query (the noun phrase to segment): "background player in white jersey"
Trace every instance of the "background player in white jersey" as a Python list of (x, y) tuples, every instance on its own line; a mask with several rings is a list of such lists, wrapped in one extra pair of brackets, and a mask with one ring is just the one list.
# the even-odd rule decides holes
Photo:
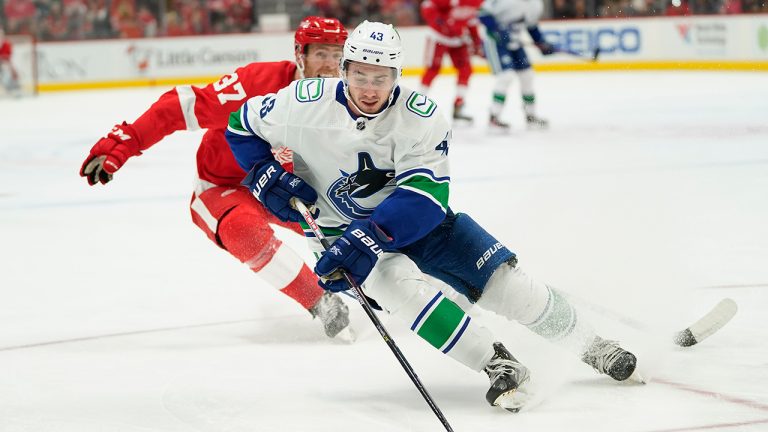
[(543, 55), (552, 55), (555, 51), (554, 47), (545, 41), (538, 27), (538, 22), (543, 11), (543, 4), (541, 0), (486, 0), (481, 6), (478, 17), (485, 27), (488, 37), (485, 42), (486, 57), (496, 78), (494, 86), (490, 117), (490, 126), (506, 130), (511, 126), (499, 118), (506, 101), (507, 91), (516, 74), (519, 80), (527, 126), (531, 128), (545, 128), (549, 125), (546, 120), (537, 116), (534, 86), (534, 74), (521, 40), (521, 32), (525, 28)]
[[(412, 330), (436, 348), (476, 371), (485, 370), (492, 384), (486, 395), (488, 402), (516, 412), (530, 398), (529, 372), (490, 333), (427, 281), (422, 271), (447, 283), (477, 305), (523, 324), (536, 333), (572, 349), (587, 363), (617, 380), (625, 380), (633, 373), (637, 359), (612, 341), (601, 340), (559, 292), (528, 277), (517, 266), (517, 257), (467, 215), (453, 212), (448, 205), (450, 179), (448, 157), (451, 134), (449, 123), (433, 101), (398, 84), (402, 66), (402, 49), (399, 35), (390, 24), (365, 22), (356, 28), (345, 43), (342, 64), (342, 79), (303, 79), (273, 94), (252, 98), (231, 115), (226, 137), (240, 166), (250, 171), (243, 181), (270, 211), (298, 220), (302, 217), (290, 204), (293, 198), (315, 205), (318, 226), (334, 243), (318, 260), (315, 270), (323, 287), (333, 292), (349, 289), (337, 270), (344, 269), (387, 311), (406, 322)], [(295, 152), (294, 174), (286, 172), (272, 156), (271, 147), (287, 146)], [(305, 230), (315, 253), (322, 254), (322, 246)]]

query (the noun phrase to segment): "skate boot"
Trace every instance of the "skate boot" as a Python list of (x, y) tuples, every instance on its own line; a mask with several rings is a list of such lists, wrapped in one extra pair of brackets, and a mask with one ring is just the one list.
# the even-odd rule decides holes
[(473, 122), (473, 118), (467, 114), (465, 105), (462, 101), (462, 103), (456, 103), (454, 106), (453, 117), (454, 121), (458, 121), (462, 122), (471, 123)]
[(486, 395), (486, 400), (493, 406), (499, 406), (511, 412), (518, 412), (532, 396), (527, 389), (530, 378), (529, 370), (512, 356), (501, 343), (497, 342), (493, 344), (495, 353), (484, 369), (490, 380), (491, 386)]
[(526, 121), (528, 129), (533, 129), (542, 130), (548, 128), (548, 121), (539, 117), (532, 115), (526, 115)]
[(324, 327), (325, 334), (332, 339), (338, 335), (341, 339), (352, 341), (354, 337), (348, 327), (350, 322), (349, 319), (349, 310), (347, 306), (338, 295), (326, 291), (309, 311), (314, 318), (319, 318)]
[(602, 339), (598, 335), (582, 355), (582, 361), (592, 367), (600, 373), (605, 374), (617, 381), (623, 381), (629, 378), (635, 370), (637, 359), (633, 354), (621, 348), (617, 341)]
[(511, 128), (510, 124), (506, 123), (502, 121), (495, 115), (491, 114), (489, 120), (489, 126), (493, 129), (501, 132), (505, 132), (510, 130)]

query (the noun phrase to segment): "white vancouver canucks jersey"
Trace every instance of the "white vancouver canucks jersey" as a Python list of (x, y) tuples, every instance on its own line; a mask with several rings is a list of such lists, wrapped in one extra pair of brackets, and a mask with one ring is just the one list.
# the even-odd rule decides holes
[(495, 20), (499, 29), (510, 33), (511, 39), (510, 49), (515, 49), (519, 48), (519, 40), (521, 32), (529, 27), (537, 25), (543, 12), (543, 4), (541, 0), (485, 0), (481, 6), (479, 13), (492, 16)]
[[(422, 217), (443, 218), (448, 206), (450, 124), (433, 101), (425, 96), (402, 87), (396, 89), (394, 103), (375, 118), (356, 117), (349, 111), (341, 79), (312, 78), (297, 81), (276, 93), (252, 98), (230, 117), (228, 131), (243, 138), (252, 137), (247, 146), (231, 145), (238, 161), (246, 168), (257, 162), (263, 153), (249, 155), (257, 144), (269, 143), (272, 148), (286, 147), (293, 151), (294, 173), (303, 179), (317, 191), (319, 198), (316, 206), (320, 211), (317, 222), (330, 235), (338, 234), (354, 219), (371, 218), (391, 235), (408, 230), (406, 224), (418, 224)], [(401, 239), (408, 243), (413, 239)], [(386, 204), (377, 209), (388, 198)]]

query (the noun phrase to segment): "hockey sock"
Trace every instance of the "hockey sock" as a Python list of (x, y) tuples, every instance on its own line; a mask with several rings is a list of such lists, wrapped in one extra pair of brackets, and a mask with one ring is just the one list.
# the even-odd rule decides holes
[(503, 110), (506, 99), (506, 95), (509, 87), (514, 77), (514, 72), (510, 71), (504, 71), (497, 76), (493, 88), (493, 99), (491, 107), (491, 114), (495, 116), (499, 116)]
[(413, 331), (432, 346), (475, 371), (481, 371), (493, 355), (493, 344), (495, 340), (491, 331), (477, 323), (462, 309), (426, 280), (412, 261), (402, 254), (384, 254), (364, 284), (365, 293), (373, 298), (392, 315), (403, 321)]
[(317, 284), (317, 279), (298, 254), (274, 236), (273, 231), (266, 222), (256, 223), (252, 215), (245, 211), (240, 211), (236, 208), (221, 220), (218, 227), (218, 235), (224, 248), (239, 260), (247, 265), (250, 269), (271, 286), (279, 290), (299, 303), (306, 309), (310, 309), (322, 295), (324, 291)]
[(465, 104), (464, 103), (465, 98), (467, 91), (467, 86), (465, 85), (458, 85), (456, 89), (456, 94), (454, 104), (456, 106)]
[(477, 305), (512, 320), (516, 320), (540, 336), (563, 347), (580, 356), (586, 345), (594, 339), (595, 333), (591, 326), (579, 317), (577, 311), (559, 291), (533, 279), (516, 266), (506, 264), (499, 267), (489, 281)]
[(517, 74), (520, 81), (520, 86), (523, 103), (523, 107), (526, 115), (531, 115), (535, 116), (535, 94), (533, 81), (534, 79), (534, 71), (530, 68), (517, 71)]
[(536, 109), (535, 100), (535, 96), (531, 94), (530, 95), (522, 94), (523, 107), (524, 111), (527, 116), (535, 116)]

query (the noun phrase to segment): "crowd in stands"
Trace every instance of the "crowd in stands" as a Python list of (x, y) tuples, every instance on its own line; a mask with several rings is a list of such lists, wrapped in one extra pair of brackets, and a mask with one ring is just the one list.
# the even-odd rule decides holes
[[(258, 21), (253, 17), (261, 2), (278, 3), (286, 0), (0, 0), (3, 13), (0, 22), (8, 34), (31, 34), (42, 40), (73, 40), (95, 38), (123, 38), (196, 35), (251, 32), (258, 29)], [(545, 19), (572, 19), (602, 17), (616, 18), (641, 16), (753, 13), (768, 13), (768, 0), (545, 0), (546, 8)], [(392, 22), (398, 26), (423, 25), (419, 12), (420, 0), (305, 0), (300, 14), (338, 17), (348, 28), (353, 28), (364, 19)], [(296, 22), (302, 17), (293, 17)]]
[(2, 24), (8, 34), (29, 34), (46, 41), (112, 38), (126, 38), (230, 33), (251, 31), (254, 23), (253, 14), (253, 0), (0, 0), (2, 7)]

